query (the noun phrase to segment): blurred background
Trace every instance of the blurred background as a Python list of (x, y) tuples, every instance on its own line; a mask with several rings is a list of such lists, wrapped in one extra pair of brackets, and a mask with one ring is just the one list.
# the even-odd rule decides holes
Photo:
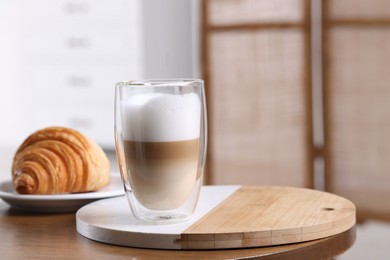
[(0, 0), (0, 180), (9, 179), (13, 154), (24, 139), (35, 130), (52, 125), (74, 127), (99, 143), (112, 160), (112, 171), (117, 171), (113, 134), (113, 115), (114, 85), (119, 81), (148, 78), (188, 77), (205, 79), (209, 124), (209, 142), (206, 184), (233, 184), (286, 185), (319, 189), (338, 194), (352, 200), (357, 206), (359, 223), (357, 240), (354, 246), (338, 259), (385, 259), (390, 235), (390, 1), (381, 0), (103, 0)]

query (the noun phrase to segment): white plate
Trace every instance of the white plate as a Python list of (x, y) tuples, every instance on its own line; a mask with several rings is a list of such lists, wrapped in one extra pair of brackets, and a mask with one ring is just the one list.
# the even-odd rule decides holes
[(19, 194), (13, 189), (12, 181), (8, 180), (9, 181), (0, 182), (0, 197), (12, 207), (21, 210), (41, 212), (72, 212), (76, 211), (81, 207), (93, 201), (106, 198), (124, 195), (124, 189), (119, 175), (111, 175), (110, 184), (98, 191), (94, 192), (53, 195), (27, 195)]

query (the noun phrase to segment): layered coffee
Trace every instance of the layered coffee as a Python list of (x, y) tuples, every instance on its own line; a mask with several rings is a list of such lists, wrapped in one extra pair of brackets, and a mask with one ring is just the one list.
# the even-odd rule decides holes
[(123, 133), (124, 153), (128, 175), (132, 191), (138, 202), (148, 209), (157, 210), (167, 210), (179, 208), (191, 195), (198, 175), (199, 152), (200, 114), (201, 110), (199, 97), (195, 94), (191, 93), (178, 95), (157, 93), (134, 95), (122, 103), (122, 115)]

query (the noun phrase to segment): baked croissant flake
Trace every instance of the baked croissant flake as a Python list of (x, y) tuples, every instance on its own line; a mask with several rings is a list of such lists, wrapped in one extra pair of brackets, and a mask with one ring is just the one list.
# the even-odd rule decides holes
[(14, 188), (18, 193), (25, 194), (52, 194), (73, 193), (95, 191), (109, 184), (110, 174), (110, 166), (108, 158), (100, 146), (77, 131), (73, 129), (62, 127), (48, 127), (40, 130), (30, 135), (22, 144), (17, 151), (14, 157), (12, 169), (12, 176)]

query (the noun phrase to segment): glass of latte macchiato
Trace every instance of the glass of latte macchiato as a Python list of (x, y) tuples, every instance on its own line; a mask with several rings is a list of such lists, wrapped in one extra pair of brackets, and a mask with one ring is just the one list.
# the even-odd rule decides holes
[(117, 157), (126, 195), (133, 213), (135, 217), (142, 220), (158, 221), (182, 221), (187, 219), (191, 216), (195, 209), (201, 187), (205, 162), (207, 135), (205, 98), (203, 81), (195, 79), (163, 79), (159, 80), (146, 80), (121, 82), (116, 85), (115, 104), (115, 140)]

